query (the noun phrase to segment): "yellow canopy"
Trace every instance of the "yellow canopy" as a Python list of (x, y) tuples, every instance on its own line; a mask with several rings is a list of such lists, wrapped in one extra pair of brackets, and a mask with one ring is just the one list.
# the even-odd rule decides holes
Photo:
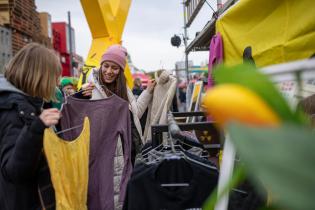
[(222, 35), (224, 48), (224, 62), (229, 65), (239, 64), (243, 62), (242, 58), (244, 49), (250, 45), (252, 48), (252, 54), (257, 66), (261, 67), (268, 65), (301, 59), (308, 58), (315, 53), (315, 21), (314, 0), (241, 0), (223, 14), (218, 20), (216, 24), (216, 31)]

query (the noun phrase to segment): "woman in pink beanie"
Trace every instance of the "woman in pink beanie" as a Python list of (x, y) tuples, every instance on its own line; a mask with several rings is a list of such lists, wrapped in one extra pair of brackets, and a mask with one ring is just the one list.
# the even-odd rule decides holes
[[(139, 120), (142, 116), (152, 98), (152, 94), (156, 83), (151, 81), (148, 85), (146, 90), (142, 92), (138, 99), (136, 100), (132, 92), (127, 85), (124, 73), (127, 57), (127, 50), (118, 44), (110, 46), (102, 56), (99, 69), (94, 69), (88, 78), (89, 85), (86, 84), (81, 87), (85, 90), (85, 95), (91, 95), (91, 100), (94, 100), (106, 98), (114, 94), (129, 102), (129, 108), (131, 116), (132, 146), (132, 154), (133, 159), (144, 143), (141, 125)], [(118, 143), (116, 151), (117, 156), (115, 158), (119, 162), (117, 165), (119, 170), (114, 174), (121, 175), (124, 164), (122, 156), (123, 156), (123, 150), (121, 144)], [(119, 189), (119, 183), (114, 183), (115, 189)], [(121, 205), (115, 202), (116, 207)], [(115, 194), (119, 194), (119, 191), (115, 192)]]
[(126, 83), (126, 79), (124, 74), (124, 70), (126, 65), (127, 57), (127, 50), (119, 44), (116, 44), (109, 47), (101, 57), (100, 65), (100, 69), (94, 69), (90, 75), (87, 80), (89, 83), (83, 85), (82, 87), (85, 91), (85, 95), (91, 95), (91, 100), (106, 98), (114, 94), (120, 97), (129, 102), (132, 115), (135, 126), (142, 142), (142, 132), (141, 125), (139, 120), (142, 116), (146, 109), (149, 103), (152, 98), (152, 94), (155, 86), (155, 81), (150, 81), (148, 85), (146, 90), (142, 92), (138, 99), (136, 100), (132, 92), (129, 88)]

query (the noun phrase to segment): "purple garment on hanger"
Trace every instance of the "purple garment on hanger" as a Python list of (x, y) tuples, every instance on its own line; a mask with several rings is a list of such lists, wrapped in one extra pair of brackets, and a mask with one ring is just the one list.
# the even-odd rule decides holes
[(210, 44), (209, 56), (208, 73), (208, 88), (213, 86), (214, 84), (212, 76), (212, 71), (213, 67), (217, 64), (222, 63), (223, 59), (223, 42), (220, 33), (218, 33), (212, 37)]
[[(62, 111), (61, 125), (63, 130), (69, 128), (82, 124), (85, 116), (89, 117), (90, 123), (90, 148), (89, 171), (88, 194), (88, 209), (95, 210), (114, 210), (114, 159), (117, 141), (120, 134), (124, 153), (124, 165), (122, 177), (120, 184), (120, 192), (119, 201), (123, 203), (127, 184), (130, 177), (132, 169), (131, 158), (131, 128), (128, 102), (115, 95), (112, 96), (104, 99), (96, 100), (87, 100), (68, 97), (67, 101)], [(63, 138), (70, 140), (76, 138), (80, 133), (83, 128), (79, 128), (64, 133)]]

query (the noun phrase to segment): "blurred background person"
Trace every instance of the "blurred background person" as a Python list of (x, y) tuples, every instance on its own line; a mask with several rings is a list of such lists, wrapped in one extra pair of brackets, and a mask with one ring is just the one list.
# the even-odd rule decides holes
[(186, 109), (186, 87), (179, 87), (178, 90), (179, 95), (178, 96), (180, 104), (178, 108), (179, 110), (179, 112), (184, 112), (186, 111), (185, 107)]
[(66, 77), (61, 80), (61, 84), (60, 85), (61, 89), (65, 96), (73, 95), (76, 91), (76, 88), (74, 83), (72, 79)]
[(135, 78), (134, 81), (134, 86), (132, 90), (133, 94), (134, 94), (135, 98), (138, 98), (141, 94), (143, 91), (142, 82), (140, 78)]

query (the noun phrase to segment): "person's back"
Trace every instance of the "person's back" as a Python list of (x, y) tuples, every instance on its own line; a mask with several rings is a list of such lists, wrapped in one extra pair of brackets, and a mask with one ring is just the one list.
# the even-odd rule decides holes
[[(19, 164), (24, 167), (28, 167), (26, 161), (17, 159), (18, 157), (12, 160), (9, 154), (1, 152), (1, 162), (0, 185), (0, 209), (19, 209), (23, 207), (23, 209), (34, 209), (39, 206), (39, 200), (33, 195), (37, 194), (37, 186), (34, 181), (32, 181), (34, 175), (38, 172), (37, 170), (33, 172), (24, 170), (24, 174), (19, 168), (15, 169), (14, 165)], [(9, 91), (10, 87), (6, 85), (4, 78), (0, 78), (0, 122), (1, 120), (0, 131), (1, 136), (0, 141), (0, 149), (5, 150), (13, 146), (14, 141), (10, 141), (12, 137), (14, 137), (12, 133), (7, 132), (7, 126), (25, 127), (23, 121), (30, 125), (32, 122), (31, 114), (36, 112), (36, 108), (29, 104), (27, 97), (18, 92), (13, 90)], [(27, 149), (29, 153), (35, 152), (36, 148), (30, 148), (26, 145), (20, 145), (20, 147), (15, 150), (20, 153), (22, 149)], [(31, 129), (36, 130), (34, 127), (25, 126), (26, 129)], [(32, 155), (21, 156), (30, 159)], [(32, 140), (37, 140), (38, 136), (34, 136)], [(9, 110), (7, 107), (17, 107)], [(21, 121), (16, 120), (20, 117)], [(27, 135), (26, 131), (24, 135)], [(25, 136), (21, 136), (22, 139)], [(40, 158), (43, 158), (42, 154)]]
[(61, 71), (61, 64), (54, 52), (38, 44), (31, 43), (23, 48), (12, 59), (5, 68), (5, 75), (0, 77), (0, 164), (1, 168), (0, 173), (0, 210), (7, 210), (55, 209), (55, 202), (54, 191), (51, 185), (49, 170), (43, 152), (43, 137), (44, 129), (57, 124), (60, 117), (60, 112), (56, 109), (52, 109), (42, 110), (43, 101), (48, 101), (54, 97), (57, 80)]
[(185, 89), (179, 88), (179, 99), (181, 103), (186, 103), (186, 91), (183, 90)]

